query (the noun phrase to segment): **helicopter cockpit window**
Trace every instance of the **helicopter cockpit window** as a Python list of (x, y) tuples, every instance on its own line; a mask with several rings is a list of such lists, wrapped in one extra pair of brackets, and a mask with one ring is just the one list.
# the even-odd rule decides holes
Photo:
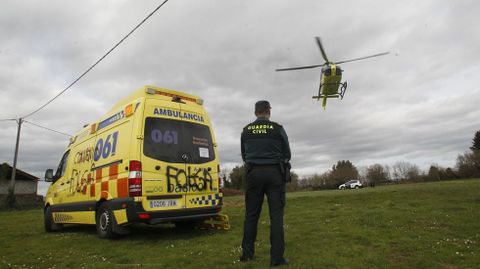
[(331, 69), (329, 68), (330, 69), (325, 69), (324, 73), (326, 76), (330, 76), (331, 74)]
[(338, 68), (336, 70), (336, 75), (342, 75), (343, 71), (342, 69)]

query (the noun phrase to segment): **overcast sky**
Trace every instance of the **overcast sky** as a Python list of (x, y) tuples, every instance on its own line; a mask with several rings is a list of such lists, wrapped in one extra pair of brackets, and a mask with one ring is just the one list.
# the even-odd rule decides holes
[[(229, 168), (241, 163), (239, 137), (242, 127), (254, 119), (253, 106), (256, 100), (268, 99), (272, 106), (272, 119), (285, 127), (290, 139), (294, 171), (304, 176), (327, 171), (339, 160), (350, 160), (359, 168), (377, 163), (391, 165), (399, 161), (407, 161), (427, 170), (430, 164), (454, 167), (457, 155), (468, 150), (475, 132), (480, 129), (480, 91), (477, 78), (480, 71), (480, 28), (478, 24), (479, 1), (413, 1), (379, 0), (339, 1), (307, 0), (292, 1), (226, 0), (171, 0), (92, 71), (62, 96), (27, 120), (65, 133), (74, 134), (85, 124), (96, 121), (120, 99), (141, 86), (148, 84), (188, 92), (202, 97), (213, 123), (222, 165)], [(0, 119), (23, 117), (56, 95), (103, 55), (162, 1), (32, 1), (8, 1), (2, 1), (0, 13)], [(18, 168), (43, 178), (45, 169), (56, 167), (68, 143), (68, 137), (25, 123), (22, 127)], [(338, 61), (388, 51), (390, 55), (341, 65), (349, 88), (342, 102), (330, 98), (325, 111), (312, 97), (318, 90), (320, 69), (284, 72), (274, 72), (279, 67), (320, 64), (324, 62), (314, 41), (314, 36), (321, 36), (329, 60)], [(0, 161), (12, 164), (17, 126), (15, 121), (0, 121)]]

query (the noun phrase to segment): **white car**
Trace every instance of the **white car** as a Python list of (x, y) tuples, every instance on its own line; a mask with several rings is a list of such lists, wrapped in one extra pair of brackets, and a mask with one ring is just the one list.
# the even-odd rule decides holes
[(340, 185), (339, 188), (339, 189), (343, 190), (348, 189), (358, 189), (362, 187), (364, 187), (363, 186), (359, 180), (351, 180), (345, 183)]

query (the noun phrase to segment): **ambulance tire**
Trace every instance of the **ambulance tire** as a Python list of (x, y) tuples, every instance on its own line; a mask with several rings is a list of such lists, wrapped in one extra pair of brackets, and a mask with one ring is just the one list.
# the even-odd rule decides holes
[(62, 224), (58, 224), (54, 222), (53, 217), (50, 206), (49, 206), (45, 209), (44, 214), (44, 223), (45, 231), (48, 232), (52, 232), (61, 230), (63, 226)]
[(117, 235), (113, 232), (114, 221), (114, 217), (112, 212), (107, 202), (103, 202), (99, 207), (96, 213), (96, 226), (97, 234), (100, 238), (109, 239), (113, 238)]

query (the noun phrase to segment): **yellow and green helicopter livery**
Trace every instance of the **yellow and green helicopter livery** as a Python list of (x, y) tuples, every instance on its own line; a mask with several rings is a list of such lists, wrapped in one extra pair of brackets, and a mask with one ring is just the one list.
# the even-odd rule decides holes
[(319, 86), (318, 95), (311, 98), (319, 100), (322, 98), (322, 106), (325, 110), (327, 98), (339, 98), (343, 99), (347, 86), (347, 82), (341, 82), (343, 70), (337, 65), (344, 63), (361, 60), (369, 58), (381, 56), (388, 54), (390, 52), (385, 52), (377, 54), (364, 57), (341, 61), (337, 62), (333, 62), (329, 61), (321, 42), (320, 37), (315, 37), (318, 46), (325, 61), (325, 63), (323, 64), (286, 68), (278, 69), (275, 71), (286, 71), (304, 69), (308, 69), (322, 67), (321, 72), (320, 84)]

